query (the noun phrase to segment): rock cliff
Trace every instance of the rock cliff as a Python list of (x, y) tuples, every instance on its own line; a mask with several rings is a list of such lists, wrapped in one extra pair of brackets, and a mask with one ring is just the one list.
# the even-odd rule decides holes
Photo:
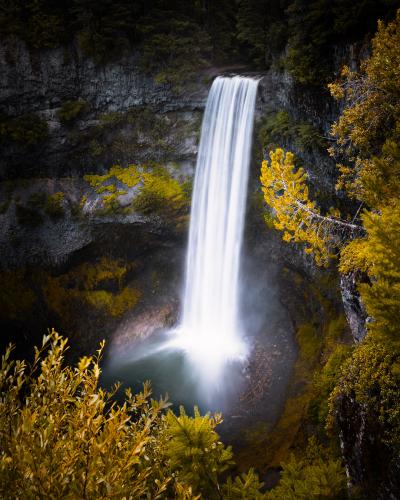
[[(202, 115), (212, 78), (230, 69), (209, 68), (178, 93), (167, 85), (160, 85), (140, 69), (140, 54), (136, 53), (100, 67), (84, 56), (76, 44), (56, 49), (31, 52), (19, 40), (9, 40), (0, 44), (0, 115), (3, 134), (0, 138), (1, 211), (0, 262), (3, 278), (9, 292), (1, 325), (15, 336), (15, 332), (28, 342), (38, 337), (49, 324), (61, 324), (61, 330), (80, 340), (79, 351), (92, 350), (92, 345), (110, 332), (122, 332), (118, 342), (128, 342), (138, 329), (128, 327), (133, 318), (145, 319), (145, 331), (173, 322), (177, 315), (186, 235), (188, 206), (166, 212), (151, 206), (139, 209), (134, 205), (140, 194), (135, 186), (124, 190), (105, 211), (104, 198), (121, 188), (116, 183), (107, 191), (107, 179), (97, 190), (84, 176), (88, 174), (105, 175), (113, 165), (161, 164), (171, 179), (183, 185), (192, 181)], [(261, 154), (257, 137), (267, 117), (283, 111), (289, 114), (291, 123), (311, 125), (321, 139), (328, 140), (330, 126), (339, 111), (326, 90), (296, 85), (287, 74), (272, 69), (266, 73), (254, 75), (260, 78), (253, 164), (250, 185), (246, 247), (246, 263), (252, 271), (245, 287), (260, 291), (255, 309), (248, 305), (250, 313), (268, 323), (268, 318), (259, 314), (269, 294), (286, 308), (295, 327), (311, 313), (323, 318), (324, 308), (319, 302), (305, 302), (304, 288), (318, 283), (322, 275), (300, 249), (286, 246), (275, 233), (265, 228), (260, 210), (259, 165)], [(282, 138), (281, 145), (296, 153), (308, 171), (313, 189), (328, 207), (334, 194), (335, 164), (321, 147), (300, 143), (289, 133)], [(352, 280), (344, 276), (340, 284), (345, 310), (355, 340), (360, 341), (365, 333), (365, 316)], [(22, 300), (21, 281), (25, 280), (40, 298), (35, 303), (29, 294), (25, 297), (26, 307), (17, 316), (9, 302)], [(285, 368), (279, 392), (284, 395), (294, 361), (294, 347), (290, 347), (290, 367)], [(343, 435), (345, 456), (350, 468), (355, 460), (348, 436)], [(109, 305), (109, 297), (119, 298), (121, 304), (117, 311)], [(333, 293), (328, 298), (338, 310), (342, 307)], [(347, 403), (345, 411), (354, 415), (358, 410)], [(262, 282), (272, 277), (275, 285), (269, 288)], [(101, 280), (92, 278), (93, 273), (105, 277)], [(302, 286), (292, 285), (300, 276)], [(43, 134), (35, 133), (40, 123)], [(282, 409), (282, 400), (274, 418)], [(161, 318), (157, 311), (167, 311)]]

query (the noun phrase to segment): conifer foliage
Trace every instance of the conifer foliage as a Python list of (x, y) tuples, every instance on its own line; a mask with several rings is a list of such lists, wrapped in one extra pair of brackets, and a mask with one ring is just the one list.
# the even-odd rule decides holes
[(261, 169), (261, 182), (265, 201), (273, 210), (275, 228), (283, 232), (283, 240), (289, 242), (303, 243), (305, 247), (305, 252), (314, 255), (316, 262), (320, 265), (327, 265), (334, 254), (334, 248), (340, 244), (342, 232), (356, 231), (360, 229), (356, 226), (339, 218), (340, 212), (332, 208), (326, 216), (321, 214), (320, 210), (316, 203), (310, 199), (306, 173), (302, 167), (297, 169), (294, 165), (294, 155), (289, 152), (285, 153), (280, 148), (270, 152), (270, 164), (267, 160), (263, 161)]

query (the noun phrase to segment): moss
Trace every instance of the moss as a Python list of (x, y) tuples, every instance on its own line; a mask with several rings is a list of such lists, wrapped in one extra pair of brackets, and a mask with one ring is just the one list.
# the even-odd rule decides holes
[(128, 310), (134, 308), (142, 294), (138, 289), (123, 285), (128, 273), (132, 269), (132, 265), (127, 265), (120, 261), (103, 257), (96, 263), (84, 263), (57, 277), (46, 275), (43, 280), (42, 289), (48, 307), (58, 315), (65, 324), (70, 323), (76, 317), (77, 311), (87, 308), (88, 313), (98, 312), (107, 316), (120, 317)]
[(353, 350), (352, 346), (344, 344), (337, 344), (328, 356), (326, 361), (321, 370), (316, 373), (313, 383), (313, 396), (310, 402), (308, 413), (309, 418), (320, 427), (324, 428), (326, 424), (329, 411), (329, 397), (338, 382), (342, 368), (346, 360), (350, 357)]
[(114, 317), (120, 317), (128, 310), (133, 308), (139, 300), (141, 293), (137, 290), (126, 286), (119, 294), (113, 294), (103, 290), (90, 292), (85, 297), (85, 301), (96, 309), (102, 309), (107, 313)]
[[(117, 188), (112, 182), (118, 181), (127, 187), (131, 188), (137, 185), (140, 181), (141, 177), (137, 166), (132, 164), (125, 168), (118, 165), (113, 166), (105, 175), (85, 175), (84, 180), (90, 184), (96, 191), (99, 194), (105, 191), (109, 191), (114, 193), (117, 192)], [(109, 181), (106, 185), (105, 183)]]
[(63, 204), (65, 196), (63, 192), (57, 192), (53, 194), (48, 196), (47, 196), (44, 208), (45, 211), (48, 216), (54, 219), (58, 219), (64, 216), (64, 209)]
[(269, 149), (273, 149), (278, 147), (282, 147), (285, 142), (289, 141), (293, 141), (298, 149), (303, 152), (315, 149), (325, 151), (327, 147), (327, 143), (323, 136), (322, 132), (309, 122), (302, 122), (294, 120), (287, 111), (281, 110), (266, 116), (260, 126), (258, 136), (260, 142), (263, 147)]
[(35, 295), (31, 288), (29, 288), (26, 279), (26, 271), (22, 269), (20, 269), (13, 271), (4, 271), (0, 272), (1, 289), (0, 290), (0, 313), (2, 320), (8, 320), (15, 321), (23, 318), (32, 311), (35, 301)]
[(75, 100), (68, 100), (62, 103), (60, 108), (57, 113), (57, 115), (61, 123), (65, 125), (70, 125), (79, 118), (80, 118), (89, 111), (89, 104), (85, 100), (81, 99)]
[(143, 185), (134, 201), (134, 208), (138, 211), (144, 213), (153, 213), (166, 214), (170, 212), (176, 212), (185, 209), (188, 205), (189, 200), (184, 185), (180, 183), (165, 171), (158, 167), (152, 172), (144, 172), (142, 175)]
[(120, 261), (110, 259), (106, 257), (102, 257), (97, 263), (84, 263), (72, 269), (67, 275), (63, 275), (61, 282), (65, 287), (76, 287), (85, 290), (92, 290), (99, 286), (102, 283), (108, 281), (115, 281), (119, 287), (131, 267), (124, 264)]
[(335, 348), (340, 341), (343, 337), (343, 333), (348, 327), (346, 318), (344, 314), (339, 314), (338, 316), (334, 317), (328, 321), (326, 330), (325, 342), (328, 348)]
[(47, 122), (34, 113), (28, 113), (15, 118), (2, 114), (0, 117), (0, 143), (6, 143), (11, 141), (27, 147), (34, 146), (44, 142), (48, 139), (48, 127)]
[(115, 211), (122, 210), (118, 202), (118, 197), (127, 193), (127, 189), (137, 186), (138, 192), (131, 205), (123, 210), (135, 210), (144, 214), (175, 215), (187, 209), (189, 202), (189, 184), (180, 182), (172, 177), (164, 166), (152, 163), (140, 166), (130, 165), (125, 168), (118, 165), (114, 166), (104, 175), (87, 175), (83, 178), (95, 189), (96, 193), (102, 195), (103, 208), (107, 211)]
[(323, 341), (321, 333), (317, 329), (314, 324), (310, 323), (302, 324), (298, 329), (296, 337), (299, 347), (299, 360), (302, 365), (311, 365), (317, 361), (319, 354), (321, 350)]

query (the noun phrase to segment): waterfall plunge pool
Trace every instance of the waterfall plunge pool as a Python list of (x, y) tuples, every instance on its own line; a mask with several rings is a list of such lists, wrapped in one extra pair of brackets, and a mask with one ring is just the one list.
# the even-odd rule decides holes
[(155, 395), (168, 393), (175, 404), (183, 404), (189, 408), (196, 404), (206, 410), (224, 410), (233, 404), (245, 385), (246, 375), (246, 360), (249, 352), (240, 312), (240, 261), (244, 229), (248, 178), (256, 97), (258, 80), (247, 77), (216, 77), (210, 90), (203, 119), (192, 199), (181, 320), (174, 331), (160, 332), (134, 345), (118, 359), (113, 359), (105, 373), (105, 380), (125, 380), (137, 390), (146, 379), (151, 379)]

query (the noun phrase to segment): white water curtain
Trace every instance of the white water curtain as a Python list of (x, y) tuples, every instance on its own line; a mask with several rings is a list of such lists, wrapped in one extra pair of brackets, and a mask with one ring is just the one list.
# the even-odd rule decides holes
[(258, 81), (251, 78), (236, 76), (231, 78), (219, 77), (214, 81), (208, 97), (202, 128), (193, 193), (187, 256), (182, 321), (179, 329), (186, 349), (202, 362), (214, 365), (215, 371), (224, 360), (240, 356), (244, 352), (240, 328), (239, 303), (240, 254), (242, 245), (255, 104)]

